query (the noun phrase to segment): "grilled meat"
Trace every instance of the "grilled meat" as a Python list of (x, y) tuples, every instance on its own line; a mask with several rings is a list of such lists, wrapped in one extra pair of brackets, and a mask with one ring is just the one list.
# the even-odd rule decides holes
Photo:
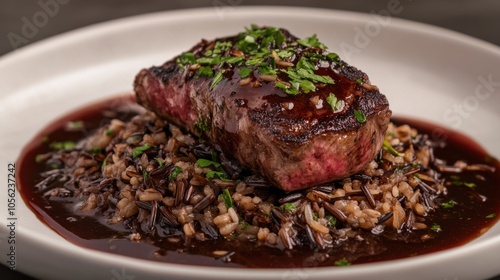
[(380, 150), (391, 114), (387, 99), (369, 80), (366, 74), (342, 61), (336, 54), (328, 52), (315, 35), (304, 39), (297, 38), (284, 29), (252, 26), (238, 35), (214, 40), (202, 40), (191, 49), (159, 66), (141, 70), (136, 77), (134, 87), (138, 102), (158, 115), (195, 134), (206, 139), (220, 149), (226, 157), (237, 160), (241, 166), (258, 173), (272, 184), (286, 191), (292, 191), (343, 178), (362, 171)]

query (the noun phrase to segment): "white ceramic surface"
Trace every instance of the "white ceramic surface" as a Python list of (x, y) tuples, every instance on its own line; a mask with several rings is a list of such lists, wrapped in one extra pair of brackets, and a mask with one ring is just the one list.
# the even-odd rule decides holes
[[(252, 23), (285, 27), (298, 36), (308, 36), (314, 33), (334, 51), (350, 63), (365, 71), (387, 97), (395, 114), (416, 117), (463, 131), (477, 139), (492, 155), (500, 157), (496, 128), (500, 122), (500, 48), (466, 36), (431, 26), (385, 17), (347, 12), (289, 7), (242, 7), (222, 9), (214, 8), (167, 12), (122, 19), (73, 31), (18, 50), (0, 58), (0, 132), (0, 165), (3, 169), (0, 173), (0, 230), (1, 262), (6, 262), (7, 242), (6, 165), (15, 161), (24, 145), (44, 126), (52, 120), (85, 104), (124, 92), (131, 92), (133, 78), (140, 68), (161, 63), (191, 46), (201, 38), (212, 38), (235, 33)], [(87, 250), (69, 243), (40, 222), (17, 195), (17, 209), (17, 270), (46, 279), (253, 279), (426, 279), (483, 279), (499, 274), (500, 223), (483, 236), (462, 247), (422, 256), (394, 261), (340, 268), (284, 269), (227, 269), (163, 264)]]

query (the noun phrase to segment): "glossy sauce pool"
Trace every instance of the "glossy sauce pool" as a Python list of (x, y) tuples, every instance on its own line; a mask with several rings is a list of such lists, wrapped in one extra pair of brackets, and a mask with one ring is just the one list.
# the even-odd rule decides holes
[[(35, 163), (36, 155), (50, 151), (49, 145), (43, 140), (48, 138), (53, 141), (78, 140), (89, 134), (92, 130), (110, 119), (105, 113), (106, 109), (123, 108), (117, 115), (122, 120), (128, 120), (134, 115), (126, 109), (134, 102), (132, 97), (120, 97), (83, 108), (61, 118), (44, 129), (25, 148), (17, 163), (18, 169), (17, 179), (19, 190), (25, 202), (41, 221), (70, 242), (86, 248), (144, 259), (181, 264), (233, 267), (257, 267), (261, 268), (286, 267), (334, 266), (333, 262), (312, 257), (318, 252), (308, 247), (295, 248), (291, 250), (283, 250), (266, 246), (258, 246), (250, 242), (230, 241), (220, 238), (214, 241), (202, 242), (193, 240), (175, 245), (155, 236), (144, 238), (139, 242), (131, 242), (128, 237), (131, 231), (121, 224), (109, 225), (104, 218), (94, 211), (83, 215), (75, 210), (76, 198), (46, 198), (33, 187), (40, 179), (40, 173), (44, 171), (42, 165)], [(412, 119), (394, 118), (393, 122), (400, 124), (406, 123), (420, 131), (446, 141), (446, 148), (436, 150), (436, 157), (451, 163), (462, 159), (470, 163), (486, 163), (496, 168), (495, 173), (464, 173), (458, 174), (460, 182), (475, 182), (476, 186), (472, 189), (463, 185), (451, 185), (447, 187), (448, 193), (443, 202), (453, 199), (457, 204), (449, 209), (439, 209), (426, 218), (428, 224), (437, 224), (442, 229), (437, 232), (429, 230), (417, 231), (410, 235), (387, 231), (380, 235), (374, 235), (369, 232), (362, 232), (365, 241), (345, 241), (327, 253), (345, 257), (353, 251), (360, 256), (352, 264), (391, 260), (429, 253), (462, 245), (478, 237), (497, 222), (500, 212), (500, 163), (490, 156), (472, 139), (462, 134), (438, 127), (432, 124)], [(85, 121), (85, 130), (69, 132), (64, 129), (69, 121)], [(214, 258), (211, 252), (217, 250), (238, 251), (230, 259)], [(475, 174), (480, 174), (484, 180), (478, 180)], [(458, 179), (446, 175), (451, 182)], [(369, 242), (372, 246), (364, 246), (364, 242)], [(482, 201), (482, 195), (487, 199)]]

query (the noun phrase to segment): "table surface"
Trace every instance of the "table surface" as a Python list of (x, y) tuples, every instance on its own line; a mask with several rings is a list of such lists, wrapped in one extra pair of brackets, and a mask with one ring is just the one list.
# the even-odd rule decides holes
[[(319, 0), (305, 1), (290, 0), (286, 1), (264, 0), (214, 0), (204, 1), (200, 0), (180, 1), (150, 0), (141, 1), (125, 0), (89, 0), (85, 1), (67, 0), (57, 0), (60, 4), (58, 12), (51, 16), (46, 25), (42, 26), (33, 34), (32, 38), (26, 38), (21, 42), (13, 42), (9, 37), (9, 33), (22, 34), (23, 20), (32, 18), (34, 14), (42, 9), (38, 2), (48, 3), (52, 0), (29, 1), (23, 0), (0, 0), (0, 56), (13, 51), (24, 46), (64, 32), (92, 24), (134, 15), (160, 11), (201, 7), (214, 7), (222, 4), (241, 5), (277, 5), (302, 6), (353, 11), (368, 13), (381, 11), (386, 8), (391, 1), (399, 1), (405, 9), (397, 17), (439, 26), (475, 37), (491, 43), (500, 46), (500, 33), (498, 29), (500, 25), (500, 1), (484, 0), (443, 0), (439, 1), (431, 0), (379, 0), (323, 1)], [(2, 279), (14, 279), (25, 280), (34, 278), (9, 270), (5, 265), (0, 265), (0, 274)], [(490, 280), (500, 280), (500, 276)]]

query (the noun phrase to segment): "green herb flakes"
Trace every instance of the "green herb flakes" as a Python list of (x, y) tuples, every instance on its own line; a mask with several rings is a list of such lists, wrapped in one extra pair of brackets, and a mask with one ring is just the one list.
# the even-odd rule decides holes
[(184, 52), (177, 58), (176, 62), (182, 67), (183, 67), (188, 64), (192, 64), (196, 63), (196, 59), (193, 53), (189, 52)]
[(243, 67), (239, 69), (239, 72), (240, 76), (242, 79), (245, 78), (249, 77), (250, 75), (253, 71), (253, 69), (247, 67)]
[(454, 207), (457, 203), (458, 202), (456, 202), (452, 199), (446, 202), (441, 203), (441, 207), (445, 209), (449, 209)]
[(336, 226), (337, 221), (336, 217), (329, 215), (327, 217), (326, 215), (327, 223), (328, 227), (332, 228)]
[(430, 228), (432, 231), (437, 232), (441, 232), (442, 230), (440, 225), (436, 223), (433, 223)]
[(71, 131), (80, 130), (84, 128), (84, 122), (82, 121), (69, 121), (66, 125), (66, 130)]
[(212, 171), (214, 170), (207, 172), (205, 176), (209, 179), (213, 179), (217, 176), (220, 179), (224, 181), (224, 180), (228, 180), (228, 174), (223, 171)]
[(112, 129), (105, 129), (104, 131), (104, 135), (107, 136), (111, 136), (116, 132)]
[(199, 114), (197, 122), (195, 124), (195, 128), (197, 131), (202, 133), (208, 131), (210, 128), (209, 123), (200, 115)]
[(361, 124), (365, 123), (366, 121), (366, 117), (363, 111), (359, 110), (354, 110), (354, 114), (357, 121)]
[(108, 162), (108, 158), (106, 157), (103, 161), (101, 165), (101, 171), (103, 172), (105, 168), (106, 167)]
[(210, 90), (214, 90), (213, 89), (216, 85), (222, 81), (223, 77), (223, 75), (224, 71), (221, 70), (216, 73), (210, 86)]
[[(385, 150), (394, 156), (404, 156), (404, 154), (402, 153), (400, 153), (394, 149), (387, 139), (385, 139), (383, 143), (383, 149)], [(418, 176), (418, 174), (417, 174), (414, 176)]]
[(286, 204), (282, 204), (279, 208), (281, 209), (279, 210), (286, 211), (291, 211), (295, 209), (296, 209), (296, 205), (292, 203), (284, 203)]
[(178, 175), (182, 173), (183, 169), (177, 166), (175, 166), (169, 175), (168, 179), (170, 180), (168, 181), (172, 181), (176, 179)]
[[(326, 53), (326, 46), (319, 41), (316, 34), (296, 41), (288, 40), (280, 29), (273, 27), (260, 27), (253, 24), (237, 35), (235, 40), (219, 40), (213, 42), (213, 48), (200, 53), (184, 52), (177, 59), (178, 65), (184, 69), (189, 65), (198, 65), (189, 69), (195, 72), (195, 77), (207, 77), (212, 78), (209, 88), (213, 90), (224, 78), (225, 71), (238, 70), (241, 79), (249, 78), (254, 71), (258, 71), (264, 75), (279, 76), (281, 80), (275, 83), (276, 87), (282, 89), (286, 94), (294, 95), (313, 92), (317, 90), (319, 84), (334, 84), (333, 79), (327, 75), (319, 75), (315, 73), (318, 68), (318, 63), (332, 61), (338, 64), (339, 60), (337, 53)], [(302, 51), (297, 62), (293, 62), (298, 50)], [(283, 77), (282, 72), (287, 74), (287, 77)]]
[(37, 154), (35, 157), (35, 162), (38, 163), (42, 162), (48, 159), (50, 157), (46, 154)]
[(471, 182), (464, 182), (463, 185), (469, 188), (473, 188), (472, 189), (476, 187), (477, 185), (475, 183)]
[(52, 142), (49, 147), (55, 150), (70, 150), (75, 148), (76, 147), (76, 143), (73, 141), (63, 141), (59, 142)]
[(146, 145), (140, 146), (133, 148), (132, 153), (132, 157), (135, 158), (141, 155), (146, 151), (150, 149), (152, 146), (148, 144), (144, 144)]
[(310, 37), (305, 38), (297, 41), (300, 45), (302, 45), (306, 47), (315, 47), (321, 49), (326, 49), (326, 47), (323, 43), (319, 42), (319, 41), (316, 34), (315, 34)]
[(227, 209), (233, 207), (233, 201), (230, 193), (228, 188), (225, 188), (222, 193), (222, 197), (225, 205)]
[(497, 214), (494, 213), (490, 214), (484, 217), (490, 219), (497, 217), (496, 216), (496, 215)]
[(207, 66), (201, 66), (198, 70), (197, 74), (200, 76), (202, 76), (213, 77), (214, 73), (211, 67)]
[(165, 165), (165, 160), (164, 160), (160, 158), (155, 157), (154, 159), (156, 160), (160, 168), (161, 167)]
[(335, 261), (334, 264), (336, 266), (350, 266), (351, 264), (346, 258), (342, 258), (342, 259)]
[(338, 100), (334, 93), (329, 93), (328, 98), (327, 96), (326, 101), (331, 107), (333, 112), (337, 112), (341, 111), (344, 107), (345, 104), (343, 100)]
[(196, 163), (197, 165), (203, 168), (211, 166), (211, 165), (215, 167), (216, 168), (220, 167), (221, 165), (220, 163), (206, 159), (201, 158), (196, 161)]

